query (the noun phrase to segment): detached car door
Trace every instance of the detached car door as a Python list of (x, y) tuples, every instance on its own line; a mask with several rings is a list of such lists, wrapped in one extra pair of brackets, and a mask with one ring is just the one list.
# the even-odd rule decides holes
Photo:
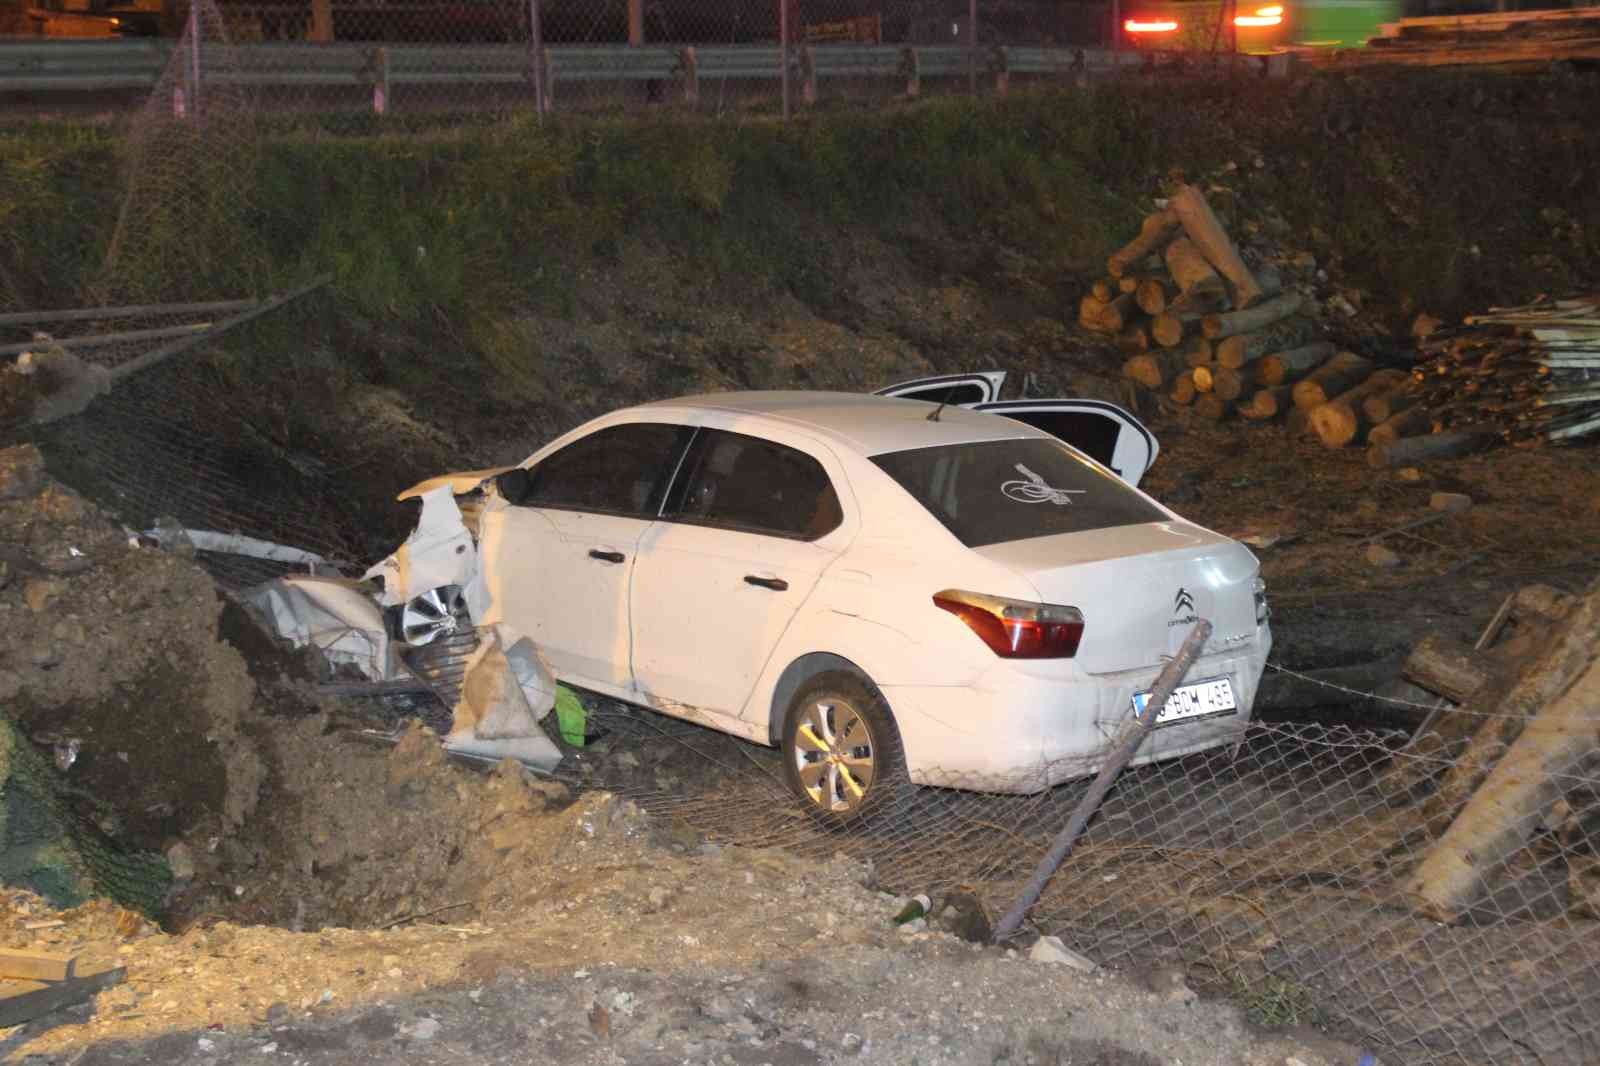
[(659, 509), (669, 479), (693, 431), (691, 427), (641, 421), (602, 428), (551, 453), (529, 469), (526, 485), (509, 507), (487, 514), (483, 532), (484, 570), (491, 588), (491, 620), (504, 622), (536, 641), (560, 678), (606, 690), (624, 690), (630, 683), (629, 587), (639, 540)]
[(989, 371), (920, 378), (892, 385), (877, 391), (875, 395), (912, 399), (964, 407), (997, 400), (1002, 386), (1007, 375), (1005, 371)]
[[(631, 597), (634, 671), (638, 690), (664, 711), (683, 714), (688, 709), (732, 717), (742, 710), (777, 642), (822, 575), (849, 539), (835, 479), (837, 462), (820, 445), (808, 449), (798, 437), (785, 442), (714, 428), (702, 428), (690, 447), (658, 521), (640, 541)], [(832, 477), (819, 454), (835, 469)]]
[(1092, 400), (1016, 400), (975, 404), (973, 409), (1008, 417), (1049, 433), (1109, 468), (1128, 484), (1136, 487), (1159, 454), (1159, 446), (1155, 438), (1134, 415), (1114, 404)]

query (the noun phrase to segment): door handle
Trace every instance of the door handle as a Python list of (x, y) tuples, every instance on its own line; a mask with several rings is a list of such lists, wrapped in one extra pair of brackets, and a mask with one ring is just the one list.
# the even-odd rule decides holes
[(786, 591), (789, 583), (780, 578), (767, 578), (754, 575), (746, 575), (743, 580), (748, 584), (769, 589), (775, 591)]
[(610, 563), (619, 564), (625, 561), (625, 557), (623, 553), (615, 551), (594, 549), (590, 549), (588, 553), (590, 558)]

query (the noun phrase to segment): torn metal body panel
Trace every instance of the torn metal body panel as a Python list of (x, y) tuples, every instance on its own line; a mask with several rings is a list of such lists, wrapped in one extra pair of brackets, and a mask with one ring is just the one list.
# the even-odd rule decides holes
[(245, 602), (256, 609), (278, 635), (297, 647), (315, 646), (332, 666), (351, 665), (372, 682), (394, 681), (402, 674), (394, 658), (381, 609), (364, 587), (350, 580), (292, 575), (247, 590), (243, 595)]
[[(333, 663), (349, 662), (375, 683), (390, 683), (415, 677), (452, 709), (452, 727), (443, 744), (453, 752), (487, 758), (512, 757), (546, 772), (558, 765), (563, 754), (538, 724), (554, 708), (557, 684), (549, 665), (530, 637), (486, 614), (495, 599), (493, 585), (482, 573), (480, 549), (456, 494), (470, 494), (500, 470), (433, 478), (400, 497), (421, 499), (422, 509), (417, 527), (399, 550), (366, 571), (361, 582), (291, 577), (260, 586), (246, 595), (280, 636), (299, 646), (314, 645)], [(496, 496), (471, 501), (472, 528), (480, 510), (493, 507)]]

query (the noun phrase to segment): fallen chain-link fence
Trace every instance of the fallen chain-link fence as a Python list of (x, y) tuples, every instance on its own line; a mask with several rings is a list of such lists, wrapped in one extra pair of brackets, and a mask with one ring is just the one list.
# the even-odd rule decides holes
[[(1196, 985), (1239, 1001), (1260, 1023), (1318, 1023), (1378, 1050), (1386, 1063), (1585, 1063), (1600, 1057), (1600, 1021), (1591, 1009), (1600, 986), (1600, 770), (1590, 755), (1551, 773), (1548, 788), (1563, 797), (1517, 829), (1523, 841), (1495, 865), (1482, 892), (1453, 920), (1441, 921), (1417, 901), (1414, 882), (1459, 807), (1438, 802), (1459, 781), (1484, 779), (1502, 757), (1427, 755), (1408, 748), (1409, 732), (1256, 721), (1240, 731), (1235, 745), (1126, 771), (1030, 916), (1031, 926), (1096, 961), (1115, 966), (1183, 965)], [(900, 894), (927, 893), (940, 906), (964, 893), (980, 899), (991, 918), (1005, 908), (1089, 786), (1087, 778), (1031, 795), (1000, 795), (953, 776), (940, 787), (917, 788), (893, 814), (845, 829), (817, 824), (786, 788), (778, 754), (636, 708), (605, 702), (594, 713), (606, 736), (579, 759), (573, 782), (617, 790), (668, 824), (689, 826), (717, 844), (792, 850), (824, 860), (840, 852), (872, 863), (881, 888)]]

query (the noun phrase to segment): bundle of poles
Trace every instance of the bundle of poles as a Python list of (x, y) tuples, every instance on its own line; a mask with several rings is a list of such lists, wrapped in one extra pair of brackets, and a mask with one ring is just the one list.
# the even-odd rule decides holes
[(1413, 413), (1408, 420), (1421, 432), (1473, 427), (1521, 447), (1572, 443), (1600, 432), (1600, 294), (1585, 298), (1560, 300), (1546, 299), (1520, 307), (1491, 309), (1488, 313), (1467, 317), (1459, 327), (1434, 332), (1421, 340), (1419, 361), (1400, 397)]

